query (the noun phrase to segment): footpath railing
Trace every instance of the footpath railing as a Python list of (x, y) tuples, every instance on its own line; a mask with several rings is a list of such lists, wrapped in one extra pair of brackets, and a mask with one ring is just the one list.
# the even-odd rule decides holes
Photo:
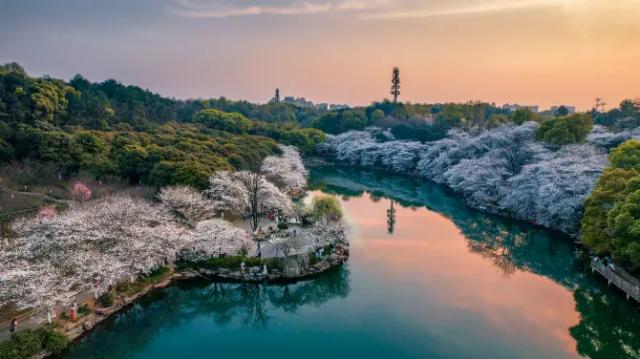
[(612, 264), (608, 264), (596, 257), (592, 257), (591, 262), (591, 266), (592, 272), (597, 272), (607, 279), (609, 285), (612, 283), (626, 294), (627, 299), (632, 298), (639, 302), (640, 302), (640, 280), (629, 274), (623, 269)]

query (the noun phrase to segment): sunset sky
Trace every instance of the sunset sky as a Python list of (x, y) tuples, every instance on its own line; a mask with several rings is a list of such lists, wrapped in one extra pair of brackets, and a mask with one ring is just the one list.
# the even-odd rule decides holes
[(0, 0), (0, 62), (17, 61), (31, 73), (68, 79), (78, 72), (94, 82), (112, 78), (178, 98), (223, 96), (260, 102), (268, 101), (277, 86), (283, 95), (303, 96), (315, 102), (365, 104), (388, 97), (391, 68), (398, 65), (402, 71), (402, 100), (416, 102), (455, 102), (471, 100), (538, 105), (571, 104), (586, 110), (599, 96), (612, 106), (623, 99), (640, 96), (640, 0), (134, 0)]

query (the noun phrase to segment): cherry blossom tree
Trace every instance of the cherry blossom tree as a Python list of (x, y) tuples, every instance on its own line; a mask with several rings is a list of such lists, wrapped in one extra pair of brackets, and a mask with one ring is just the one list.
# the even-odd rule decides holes
[(86, 201), (90, 200), (93, 194), (91, 190), (87, 185), (82, 182), (76, 182), (73, 186), (71, 190), (72, 197), (77, 200), (80, 201)]
[(246, 189), (235, 177), (233, 172), (227, 171), (219, 171), (214, 173), (214, 175), (209, 178), (209, 187), (204, 193), (211, 199), (216, 211), (227, 213), (238, 216), (243, 215), (245, 208), (245, 203), (247, 194)]
[(597, 147), (600, 147), (607, 150), (611, 149), (630, 139), (640, 139), (640, 128), (628, 129), (616, 132), (612, 132), (603, 126), (595, 125), (592, 131), (587, 137), (587, 141)]
[(283, 215), (289, 216), (293, 214), (293, 204), (291, 198), (266, 179), (264, 175), (256, 172), (244, 171), (234, 172), (218, 171), (210, 179), (210, 188), (205, 192), (213, 201), (215, 208), (249, 218), (251, 227), (255, 232), (259, 227), (261, 217), (265, 212), (275, 210), (281, 211)]
[(267, 179), (283, 191), (290, 193), (294, 191), (301, 191), (306, 187), (307, 183), (306, 177), (308, 173), (303, 163), (299, 152), (292, 146), (281, 146), (282, 154), (279, 156), (270, 156), (264, 159), (261, 169), (261, 173), (263, 173)]
[(518, 126), (508, 124), (476, 135), (454, 130), (445, 138), (434, 142), (391, 141), (377, 142), (369, 132), (347, 132), (330, 138), (318, 148), (319, 153), (333, 155), (339, 160), (352, 165), (384, 169), (399, 173), (415, 175), (446, 186), (463, 195), (467, 203), (472, 207), (491, 212), (505, 214), (573, 234), (577, 233), (584, 199), (592, 190), (598, 177), (607, 164), (606, 151), (616, 144), (630, 138), (640, 137), (640, 132), (633, 130), (612, 133), (597, 125), (587, 139), (588, 143), (561, 147), (548, 147), (534, 140), (539, 123), (528, 122)]
[(157, 205), (122, 193), (92, 201), (73, 202), (70, 208), (60, 213), (45, 208), (36, 215), (18, 219), (10, 225), (16, 237), (0, 252), (0, 307), (8, 303), (14, 303), (20, 308), (32, 308), (44, 311), (70, 303), (78, 293), (93, 292), (98, 296), (111, 285), (124, 280), (131, 280), (179, 258), (187, 260), (201, 260), (223, 255), (235, 255), (247, 253), (251, 245), (251, 236), (245, 231), (224, 220), (211, 218), (216, 212), (229, 211), (251, 217), (254, 230), (260, 223), (252, 215), (278, 209), (288, 216), (293, 212), (292, 200), (261, 174), (249, 172), (219, 172), (211, 178), (212, 187), (207, 192), (211, 200), (189, 187), (172, 187), (161, 190), (158, 195), (160, 201)]
[(505, 195), (500, 201), (500, 206), (512, 213), (515, 217), (528, 220), (544, 226), (561, 230), (568, 233), (577, 233), (582, 215), (582, 210), (585, 199), (592, 191), (596, 182), (607, 162), (606, 154), (590, 145), (572, 145), (550, 153), (545, 159), (525, 166), (519, 174), (509, 179)]
[(74, 295), (83, 291), (104, 291), (110, 284), (147, 273), (173, 259), (178, 251), (190, 240), (188, 230), (174, 223), (165, 211), (147, 202), (124, 195), (117, 195), (96, 201), (73, 204), (69, 210), (51, 218), (37, 216), (20, 219), (13, 223), (12, 229), (17, 235), (13, 245), (0, 253), (0, 305), (13, 301), (20, 307), (45, 308), (69, 302)]
[(226, 221), (217, 219), (199, 222), (190, 234), (190, 244), (180, 252), (180, 259), (196, 262), (225, 255), (239, 255), (248, 253), (251, 247), (251, 237), (246, 231), (237, 227)]
[(207, 198), (200, 192), (190, 187), (181, 186), (175, 187), (166, 187), (159, 192), (158, 197), (163, 207), (173, 215), (177, 221), (192, 227), (197, 223), (201, 221), (213, 218), (216, 213), (216, 208), (213, 202)]

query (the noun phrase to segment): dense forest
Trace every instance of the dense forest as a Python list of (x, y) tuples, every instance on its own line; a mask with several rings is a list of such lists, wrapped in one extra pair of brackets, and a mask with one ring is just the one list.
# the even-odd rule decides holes
[[(0, 162), (33, 161), (37, 163), (52, 163), (59, 168), (60, 175), (72, 174), (80, 171), (87, 172), (98, 178), (109, 176), (123, 177), (131, 182), (157, 186), (184, 184), (204, 188), (210, 175), (217, 170), (254, 168), (259, 165), (264, 157), (279, 152), (278, 142), (297, 146), (302, 152), (309, 152), (325, 137), (320, 130), (299, 127), (295, 119), (295, 111), (282, 103), (262, 108), (242, 102), (230, 102), (225, 100), (181, 101), (166, 98), (134, 86), (126, 86), (113, 80), (93, 84), (79, 75), (67, 82), (46, 77), (32, 78), (18, 64), (10, 63), (0, 67)], [(252, 120), (239, 113), (223, 112), (214, 108), (248, 113)]]

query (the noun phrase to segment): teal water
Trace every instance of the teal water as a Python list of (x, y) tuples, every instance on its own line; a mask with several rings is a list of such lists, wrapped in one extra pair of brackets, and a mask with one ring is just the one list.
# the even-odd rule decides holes
[[(640, 358), (640, 312), (620, 295), (589, 272), (569, 239), (546, 230), (480, 213), (467, 208), (459, 198), (444, 191), (440, 187), (405, 177), (372, 171), (318, 167), (311, 170), (311, 185), (314, 190), (340, 195), (350, 229), (351, 257), (347, 265), (310, 281), (287, 285), (257, 285), (201, 282), (181, 283), (147, 297), (100, 327), (93, 333), (72, 347), (66, 358), (440, 358), (568, 358), (586, 356), (597, 358)], [(395, 214), (390, 217), (388, 210), (393, 203)]]

